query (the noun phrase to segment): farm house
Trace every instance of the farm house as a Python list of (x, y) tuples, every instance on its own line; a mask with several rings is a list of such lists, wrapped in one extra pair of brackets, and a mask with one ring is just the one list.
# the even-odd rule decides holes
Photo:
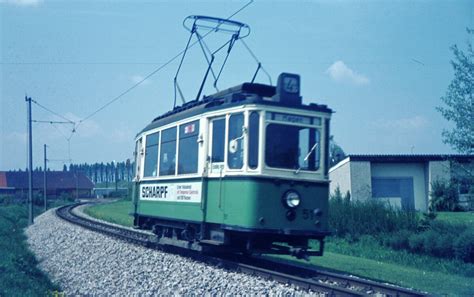
[[(57, 198), (62, 194), (66, 194), (72, 197), (85, 197), (90, 197), (94, 185), (90, 179), (84, 174), (79, 172), (47, 171), (47, 196), (50, 198)], [(28, 171), (22, 171), (16, 172), (10, 171), (6, 171), (0, 172), (0, 194), (7, 194), (14, 195), (18, 198), (26, 198), (28, 193)], [(43, 193), (44, 185), (44, 172), (40, 171), (35, 171), (33, 174), (33, 192), (39, 192)]]
[(474, 156), (470, 155), (350, 155), (331, 168), (329, 174), (331, 182), (330, 187), (331, 194), (339, 187), (343, 195), (349, 192), (352, 200), (363, 200), (370, 198), (382, 200), (396, 207), (424, 211), (428, 210), (431, 189), (433, 181), (440, 181), (449, 182), (453, 180), (459, 183), (459, 198), (461, 206), (472, 209), (472, 196), (469, 192), (470, 183), (466, 174), (467, 170), (471, 171), (474, 164)]

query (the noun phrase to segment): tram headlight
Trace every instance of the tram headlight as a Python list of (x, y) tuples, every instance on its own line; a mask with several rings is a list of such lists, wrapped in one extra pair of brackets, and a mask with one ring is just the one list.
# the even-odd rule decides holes
[(292, 209), (298, 207), (301, 201), (300, 196), (297, 191), (292, 190), (288, 190), (283, 196), (283, 202), (285, 206)]

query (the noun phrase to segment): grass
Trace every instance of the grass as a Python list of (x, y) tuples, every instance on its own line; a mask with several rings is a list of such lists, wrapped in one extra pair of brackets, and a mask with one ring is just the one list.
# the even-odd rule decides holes
[[(53, 295), (61, 290), (50, 281), (46, 275), (37, 268), (38, 263), (33, 254), (29, 251), (23, 230), (27, 225), (28, 214), (26, 205), (10, 205), (6, 206), (0, 206), (0, 296), (38, 296)], [(39, 214), (41, 209), (35, 208), (35, 214)]]
[(286, 256), (272, 256), (292, 262), (296, 262), (336, 272), (342, 272), (373, 280), (391, 283), (429, 293), (431, 295), (462, 296), (474, 296), (474, 284), (472, 280), (474, 276), (474, 264), (469, 264), (454, 260), (446, 260), (427, 256), (411, 254), (405, 251), (396, 251), (382, 247), (369, 236), (364, 236), (357, 242), (350, 243), (343, 239), (329, 237), (326, 242), (324, 257), (312, 257), (309, 262)]
[(474, 212), (470, 211), (472, 212), (437, 212), (437, 216), (436, 219), (444, 222), (456, 225), (466, 225), (471, 227), (474, 228)]
[(85, 208), (84, 212), (89, 215), (96, 218), (111, 222), (117, 224), (130, 227), (133, 226), (133, 217), (128, 214), (132, 211), (132, 202), (128, 200), (121, 200), (110, 203), (94, 205), (89, 207)]
[(422, 269), (428, 271), (435, 271), (447, 274), (455, 274), (468, 277), (474, 277), (474, 264), (464, 262), (457, 260), (451, 260), (438, 258), (425, 255), (414, 254), (403, 250), (393, 250), (379, 245), (376, 240), (369, 236), (364, 236), (359, 239), (359, 241), (350, 243), (343, 239), (335, 238), (328, 238), (326, 245), (326, 250), (335, 253), (358, 257), (378, 261), (410, 267)]
[[(378, 281), (383, 281), (418, 290), (427, 292), (431, 295), (464, 296), (471, 296), (474, 292), (474, 288), (472, 282), (472, 278), (464, 276), (448, 274), (437, 271), (433, 271), (406, 266), (353, 256), (331, 252), (329, 247), (323, 257), (312, 257), (310, 264), (316, 267), (338, 272), (343, 272)], [(288, 256), (277, 256), (284, 259), (289, 260)], [(299, 261), (291, 259), (290, 261)], [(302, 263), (308, 263), (301, 260)]]
[(327, 238), (325, 252), (323, 257), (312, 257), (309, 262), (288, 256), (271, 256), (291, 262), (298, 262), (303, 264), (336, 272), (341, 272), (365, 278), (394, 284), (426, 292), (432, 295), (461, 296), (472, 296), (474, 292), (474, 285), (472, 281), (474, 274), (474, 265), (452, 260), (445, 260), (427, 256), (414, 255), (404, 251), (395, 251), (384, 248), (373, 241), (368, 236), (355, 243), (350, 243), (343, 239), (333, 238)]

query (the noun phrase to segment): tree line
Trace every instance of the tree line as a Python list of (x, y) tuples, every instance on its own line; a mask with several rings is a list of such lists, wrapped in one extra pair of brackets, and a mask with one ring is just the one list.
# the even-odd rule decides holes
[[(98, 162), (92, 164), (84, 163), (76, 164), (72, 163), (68, 165), (64, 164), (62, 171), (65, 172), (79, 172), (84, 174), (92, 181), (96, 184), (106, 182), (125, 181), (129, 182), (133, 179), (134, 173), (134, 163), (127, 159), (126, 161), (120, 162), (102, 162), (98, 163)], [(43, 172), (43, 168), (40, 166), (38, 166), (32, 171), (37, 172)], [(28, 171), (28, 169), (22, 170), (21, 168), (17, 170), (12, 170), (12, 172), (17, 172)], [(51, 169), (47, 167), (47, 171), (51, 171)]]
[(105, 163), (103, 162), (90, 164), (86, 163), (76, 164), (72, 163), (68, 166), (63, 164), (63, 172), (80, 172), (86, 175), (92, 181), (96, 184), (99, 183), (108, 182), (125, 181), (129, 182), (132, 180), (134, 172), (134, 163), (127, 159), (126, 161), (120, 162), (109, 162)]

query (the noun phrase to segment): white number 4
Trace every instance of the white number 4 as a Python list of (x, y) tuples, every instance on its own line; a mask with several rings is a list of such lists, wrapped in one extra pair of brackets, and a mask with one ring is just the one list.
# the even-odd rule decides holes
[(296, 93), (299, 91), (298, 86), (298, 81), (296, 78), (292, 77), (285, 77), (283, 81), (283, 86), (285, 91), (289, 93)]

